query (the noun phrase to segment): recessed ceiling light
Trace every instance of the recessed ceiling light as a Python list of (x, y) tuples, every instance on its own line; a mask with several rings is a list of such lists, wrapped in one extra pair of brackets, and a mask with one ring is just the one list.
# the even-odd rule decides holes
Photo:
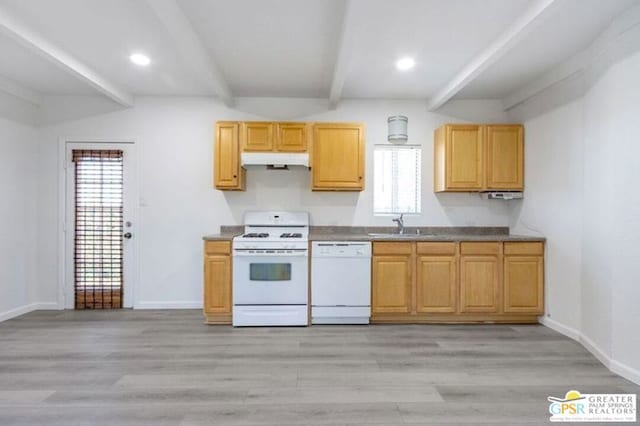
[(139, 53), (133, 53), (135, 54), (131, 54), (129, 58), (130, 58), (131, 62), (139, 66), (148, 66), (151, 62), (149, 57), (143, 54)]
[(403, 71), (408, 70), (414, 67), (415, 66), (415, 62), (413, 58), (407, 57), (405, 57), (400, 59), (396, 62), (396, 66), (398, 69)]

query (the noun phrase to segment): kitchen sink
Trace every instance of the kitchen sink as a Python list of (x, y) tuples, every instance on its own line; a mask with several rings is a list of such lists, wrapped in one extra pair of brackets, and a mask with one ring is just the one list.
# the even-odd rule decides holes
[(424, 234), (420, 234), (412, 233), (408, 234), (386, 233), (368, 233), (368, 235), (375, 238), (375, 237), (380, 238), (405, 238), (410, 239), (420, 237), (428, 236), (430, 235)]

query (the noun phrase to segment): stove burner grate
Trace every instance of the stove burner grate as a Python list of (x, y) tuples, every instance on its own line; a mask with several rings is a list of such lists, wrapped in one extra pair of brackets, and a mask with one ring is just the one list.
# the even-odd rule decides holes
[(302, 234), (300, 233), (284, 233), (280, 235), (280, 238), (302, 238)]
[(270, 235), (267, 233), (248, 233), (241, 236), (244, 238), (266, 238)]

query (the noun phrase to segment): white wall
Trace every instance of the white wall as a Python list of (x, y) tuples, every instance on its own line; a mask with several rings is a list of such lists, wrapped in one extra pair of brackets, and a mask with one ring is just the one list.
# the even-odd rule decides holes
[[(580, 340), (612, 370), (640, 384), (640, 308), (640, 268), (637, 245), (640, 240), (640, 195), (637, 190), (640, 179), (640, 28), (636, 26), (611, 43), (607, 51), (593, 59), (584, 72), (545, 91), (512, 111), (512, 116), (524, 120), (526, 136), (526, 195), (516, 220), (516, 229), (535, 228), (547, 237), (546, 279), (547, 313), (546, 323)], [(562, 104), (559, 94), (565, 94), (568, 103)], [(548, 112), (540, 114), (546, 103)], [(577, 89), (583, 94), (576, 100)]]
[(27, 101), (0, 90), (0, 117), (9, 120), (14, 123), (19, 123), (28, 126), (35, 126), (39, 123), (40, 113), (41, 111), (39, 107)]
[[(608, 74), (586, 93), (583, 100), (584, 110), (584, 188), (583, 223), (582, 308), (582, 333), (589, 337), (595, 345), (607, 354), (611, 354), (611, 340), (612, 300), (615, 247), (613, 240), (614, 217), (613, 213), (615, 168), (612, 148), (616, 144), (613, 138), (612, 127), (615, 123), (611, 116), (613, 99), (608, 95)], [(588, 122), (596, 117), (598, 122)]]
[(637, 331), (640, 327), (640, 268), (638, 244), (640, 240), (640, 196), (637, 189), (640, 185), (640, 61), (640, 51), (611, 67), (585, 96), (585, 177), (583, 290), (582, 331), (614, 360), (635, 370), (637, 376), (636, 380), (640, 380), (640, 335)]
[[(313, 225), (376, 225), (393, 226), (389, 217), (377, 217), (372, 214), (373, 160), (373, 145), (387, 143), (387, 116), (401, 114), (409, 118), (409, 143), (422, 145), (423, 182), (422, 215), (407, 218), (407, 225), (508, 225), (510, 217), (510, 208), (507, 203), (483, 200), (476, 194), (447, 194), (437, 195), (433, 193), (433, 155), (432, 148), (433, 130), (443, 123), (462, 120), (453, 117), (428, 113), (424, 101), (353, 101), (347, 100), (342, 102), (336, 110), (319, 112), (300, 118), (309, 121), (353, 121), (366, 123), (366, 190), (360, 193), (310, 192), (310, 172), (300, 169), (287, 172), (250, 169), (247, 175), (247, 191), (224, 194), (237, 224), (242, 222), (242, 213), (249, 209), (264, 209), (303, 210), (310, 211)], [(495, 116), (495, 111), (477, 104), (474, 113)]]
[(583, 162), (582, 101), (575, 101), (525, 122), (525, 156), (526, 162), (525, 173), (526, 191), (514, 233), (537, 233), (547, 238), (545, 271), (546, 295), (546, 316), (570, 328), (579, 329), (581, 318), (581, 279)]
[(0, 321), (26, 312), (37, 299), (36, 288), (36, 272), (38, 267), (36, 254), (37, 240), (37, 133), (35, 128), (0, 118)]
[[(178, 307), (200, 307), (202, 295), (201, 236), (216, 233), (221, 225), (241, 224), (243, 212), (250, 209), (292, 209), (309, 211), (314, 225), (393, 225), (388, 217), (377, 218), (372, 215), (372, 152), (374, 143), (386, 143), (387, 116), (401, 114), (409, 116), (410, 143), (423, 144), (423, 214), (407, 218), (407, 225), (509, 225), (513, 205), (505, 202), (482, 200), (478, 195), (458, 194), (435, 195), (432, 191), (432, 131), (443, 122), (458, 121), (468, 111), (474, 111), (474, 119), (507, 119), (495, 103), (460, 102), (462, 112), (456, 118), (428, 113), (424, 101), (343, 101), (336, 111), (327, 111), (325, 100), (239, 99), (237, 110), (230, 110), (213, 100), (202, 98), (171, 98), (147, 97), (137, 99), (135, 108), (111, 112), (91, 101), (86, 108), (71, 105), (84, 102), (80, 98), (49, 99), (45, 109), (46, 124), (41, 130), (39, 160), (39, 197), (41, 204), (39, 219), (40, 249), (40, 292), (46, 300), (55, 301), (57, 296), (58, 258), (58, 176), (60, 168), (58, 154), (59, 137), (88, 138), (134, 138), (138, 145), (141, 206), (138, 233), (140, 277), (139, 307), (167, 306)], [(365, 122), (366, 127), (366, 190), (360, 193), (310, 192), (310, 171), (302, 169), (287, 171), (248, 170), (246, 192), (221, 192), (212, 187), (213, 124), (218, 120), (271, 119), (282, 119)], [(96, 106), (98, 115), (86, 118), (88, 111)], [(71, 120), (76, 111), (80, 111), (83, 118)]]

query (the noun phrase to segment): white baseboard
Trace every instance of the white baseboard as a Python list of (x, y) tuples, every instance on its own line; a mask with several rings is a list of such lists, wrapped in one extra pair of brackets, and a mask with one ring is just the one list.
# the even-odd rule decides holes
[(0, 313), (0, 322), (37, 310), (56, 310), (61, 309), (57, 303), (46, 303), (34, 303), (26, 305), (16, 308)]
[[(65, 309), (55, 302), (40, 302), (22, 306), (0, 313), (0, 322), (23, 315), (30, 312), (38, 310), (60, 310)], [(202, 309), (203, 305), (203, 301), (189, 301), (163, 302), (145, 301), (147, 302), (140, 302), (135, 305), (134, 309)]]
[(59, 304), (56, 302), (41, 302), (34, 304), (37, 306), (35, 310), (64, 310), (64, 309), (63, 305)]
[(577, 330), (560, 323), (547, 317), (539, 317), (539, 323), (560, 333), (580, 343), (606, 367), (612, 372), (621, 376), (626, 379), (640, 385), (640, 371), (639, 371), (613, 359), (609, 356), (592, 340)]
[(637, 384), (640, 384), (640, 371), (614, 360), (611, 360), (611, 364), (609, 368), (611, 371)]
[(539, 317), (539, 322), (547, 327), (552, 329), (574, 340), (579, 340), (581, 335), (579, 331), (573, 328), (566, 326), (563, 324), (548, 317)]
[(611, 370), (611, 358), (592, 340), (585, 335), (581, 334), (579, 340), (580, 343), (590, 352), (604, 365)]
[(203, 309), (203, 301), (173, 301), (169, 302), (159, 301), (144, 301), (140, 302), (134, 304), (134, 309)]

